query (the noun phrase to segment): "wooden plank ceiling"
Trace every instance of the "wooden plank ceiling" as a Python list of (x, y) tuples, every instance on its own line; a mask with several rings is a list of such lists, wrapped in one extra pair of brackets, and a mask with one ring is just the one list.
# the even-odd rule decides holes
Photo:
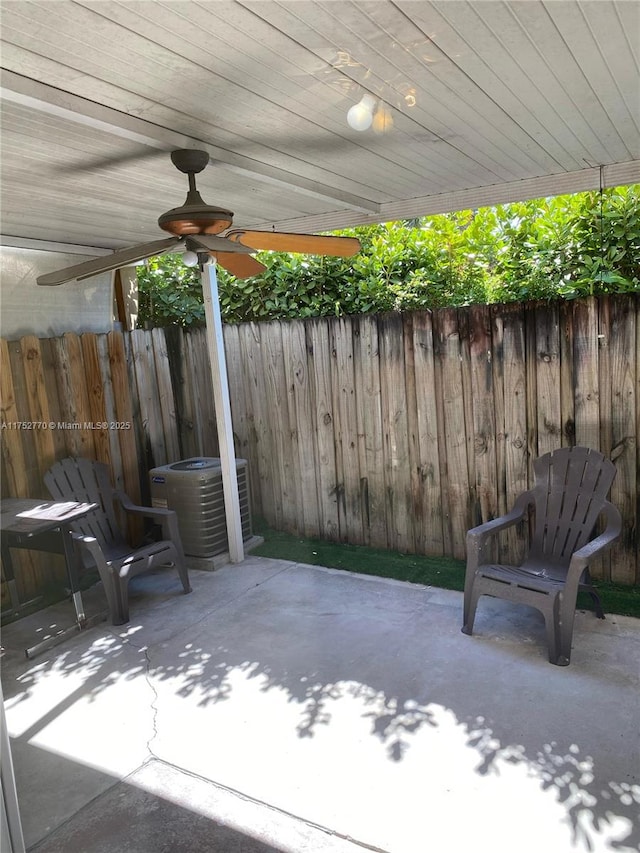
[[(304, 0), (164, 0), (17, 2), (1, 2), (2, 122), (2, 233), (8, 245), (13, 237), (114, 249), (161, 236), (156, 217), (185, 200), (186, 179), (172, 167), (167, 153), (177, 147), (205, 147), (213, 159), (197, 182), (205, 201), (235, 210), (235, 225), (310, 232), (595, 187), (640, 182), (640, 3), (557, 0), (550, 2), (437, 2), (392, 0), (308, 2)], [(374, 98), (378, 112), (374, 127), (361, 132), (349, 128), (345, 114), (366, 93)]]

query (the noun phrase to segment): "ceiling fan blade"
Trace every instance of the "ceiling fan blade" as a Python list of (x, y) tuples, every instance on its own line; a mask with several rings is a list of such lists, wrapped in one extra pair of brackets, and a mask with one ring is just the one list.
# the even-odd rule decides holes
[(166, 155), (169, 149), (164, 150), (155, 148), (153, 149), (147, 149), (116, 156), (97, 158), (73, 164), (66, 164), (55, 169), (57, 174), (69, 174), (88, 173), (126, 165), (132, 162), (139, 162), (162, 155)]
[(200, 234), (198, 235), (190, 235), (185, 238), (186, 248), (192, 251), (223, 252), (229, 253), (250, 255), (255, 250), (239, 243), (229, 240), (225, 237), (220, 237), (213, 235), (208, 235)]
[(362, 246), (357, 238), (347, 237), (314, 235), (280, 232), (241, 230), (234, 230), (226, 234), (227, 239), (258, 250), (266, 250), (350, 257), (359, 251)]
[(181, 243), (181, 239), (177, 237), (172, 237), (163, 240), (142, 244), (104, 256), (53, 272), (39, 276), (36, 281), (39, 286), (57, 286), (74, 279), (81, 280), (105, 272), (129, 265), (141, 260), (168, 252), (175, 248)]
[(236, 253), (220, 252), (211, 253), (217, 262), (237, 278), (248, 278), (260, 274), (266, 270), (266, 267), (250, 255)]

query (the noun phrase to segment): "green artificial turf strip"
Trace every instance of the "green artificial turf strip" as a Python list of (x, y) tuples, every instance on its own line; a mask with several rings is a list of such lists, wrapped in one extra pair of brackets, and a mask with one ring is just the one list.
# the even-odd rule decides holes
[[(305, 538), (271, 529), (259, 519), (254, 525), (254, 532), (264, 538), (264, 544), (252, 549), (252, 554), (388, 578), (413, 583), (460, 591), (464, 589), (465, 562), (451, 557), (407, 554), (375, 548)], [(602, 582), (595, 582), (605, 613), (640, 617), (640, 587), (630, 587)], [(589, 594), (579, 593), (578, 609), (593, 610), (593, 604)]]

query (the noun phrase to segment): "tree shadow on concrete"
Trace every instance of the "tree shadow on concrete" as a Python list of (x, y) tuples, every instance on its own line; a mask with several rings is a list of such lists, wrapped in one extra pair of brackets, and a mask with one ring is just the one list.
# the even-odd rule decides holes
[[(594, 850), (595, 833), (614, 832), (618, 838), (608, 841), (613, 850), (637, 849), (640, 839), (639, 821), (640, 787), (632, 778), (614, 779), (615, 760), (610, 768), (580, 745), (584, 724), (576, 725), (575, 737), (566, 735), (571, 726), (560, 726), (558, 738), (538, 720), (539, 702), (553, 702), (559, 713), (592, 719), (590, 708), (572, 708), (568, 686), (579, 673), (547, 664), (543, 623), (536, 613), (524, 621), (507, 608), (491, 642), (484, 645), (484, 665), (467, 655), (464, 644), (475, 641), (460, 634), (458, 607), (430, 606), (430, 593), (420, 588), (369, 580), (354, 585), (354, 577), (298, 566), (295, 585), (288, 572), (272, 574), (243, 591), (233, 602), (215, 599), (196, 623), (147, 645), (135, 624), (105, 630), (92, 642), (76, 643), (27, 668), (4, 693), (13, 704), (26, 700), (48, 676), (69, 677), (77, 686), (22, 735), (27, 737), (82, 696), (94, 699), (116, 679), (146, 678), (203, 707), (232, 701), (235, 677), (257, 682), (260, 691), (282, 690), (299, 711), (296, 733), (301, 738), (314, 738), (321, 727), (331, 727), (333, 705), (345, 696), (359, 701), (370, 736), (379, 742), (390, 762), (401, 762), (412, 748), (413, 738), (422, 728), (442, 726), (442, 712), (449, 714), (466, 744), (477, 756), (476, 773), (482, 777), (501, 773), (506, 765), (522, 765), (564, 807), (576, 844)], [(618, 690), (621, 703), (634, 689), (616, 666), (603, 666), (590, 687), (594, 696)], [(617, 744), (607, 720), (600, 720), (588, 733)], [(521, 655), (505, 642), (514, 632), (521, 642)], [(632, 754), (638, 743), (617, 746)]]

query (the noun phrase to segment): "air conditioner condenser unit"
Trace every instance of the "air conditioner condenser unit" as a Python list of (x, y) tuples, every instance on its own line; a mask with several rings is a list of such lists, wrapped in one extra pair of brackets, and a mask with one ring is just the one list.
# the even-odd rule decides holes
[[(185, 554), (198, 557), (212, 557), (228, 550), (228, 538), (226, 526), (221, 460), (214, 457), (197, 457), (154, 468), (149, 473), (152, 506), (175, 510)], [(236, 459), (243, 541), (249, 540), (252, 535), (248, 465), (246, 460)]]

